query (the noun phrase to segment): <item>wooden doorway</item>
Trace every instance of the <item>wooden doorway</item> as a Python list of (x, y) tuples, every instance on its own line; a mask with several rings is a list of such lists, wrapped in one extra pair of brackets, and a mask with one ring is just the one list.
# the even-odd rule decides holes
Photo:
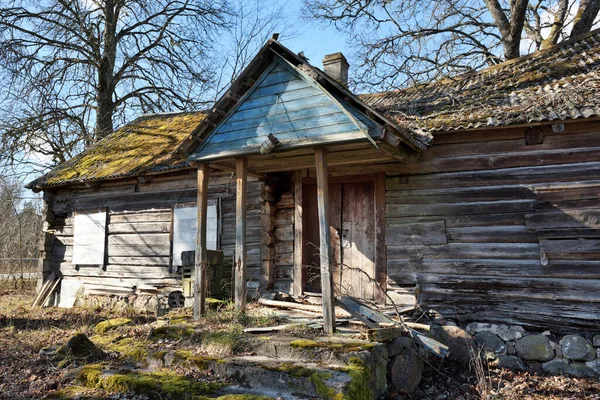
[[(379, 182), (377, 175), (365, 175), (329, 178), (329, 212), (333, 267), (334, 295), (347, 295), (366, 300), (381, 300), (382, 294), (373, 280), (381, 281), (382, 276), (385, 283), (385, 267), (382, 263), (381, 252), (385, 253), (382, 239), (383, 229), (377, 225), (381, 222), (381, 214), (385, 210), (380, 210), (378, 206), (386, 201), (377, 197)], [(302, 286), (304, 292), (320, 293), (321, 289), (319, 261), (319, 234), (316, 184), (313, 178), (304, 178), (302, 189)]]

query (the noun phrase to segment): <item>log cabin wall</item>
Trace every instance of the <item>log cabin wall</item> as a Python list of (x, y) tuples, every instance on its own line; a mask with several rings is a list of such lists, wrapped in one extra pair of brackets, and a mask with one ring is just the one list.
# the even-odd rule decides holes
[[(51, 270), (60, 272), (64, 279), (76, 279), (84, 281), (94, 294), (109, 294), (130, 291), (133, 286), (161, 288), (165, 291), (181, 290), (181, 277), (170, 269), (172, 218), (172, 209), (175, 204), (196, 203), (196, 170), (189, 170), (181, 172), (154, 176), (143, 183), (135, 179), (102, 182), (97, 185), (72, 185), (54, 190), (52, 194), (47, 190), (45, 196), (46, 220), (41, 261), (45, 274)], [(74, 268), (71, 262), (73, 243), (73, 212), (91, 209), (108, 209), (107, 240), (107, 263), (105, 269), (95, 266)], [(218, 200), (219, 208), (219, 247), (224, 251), (224, 268), (231, 272), (235, 239), (235, 178), (228, 174), (212, 174), (209, 186), (209, 199)], [(264, 195), (262, 182), (249, 177), (248, 188), (247, 233), (249, 290), (257, 287), (260, 272), (261, 210)]]
[(563, 132), (553, 132), (550, 126), (467, 132), (442, 133), (435, 136), (434, 145), (423, 152), (417, 163), (383, 167), (386, 171), (386, 236), (388, 268), (388, 293), (401, 301), (415, 292), (419, 304), (460, 320), (485, 320), (561, 329), (576, 326), (596, 329), (600, 316), (600, 123), (585, 122), (565, 124)]

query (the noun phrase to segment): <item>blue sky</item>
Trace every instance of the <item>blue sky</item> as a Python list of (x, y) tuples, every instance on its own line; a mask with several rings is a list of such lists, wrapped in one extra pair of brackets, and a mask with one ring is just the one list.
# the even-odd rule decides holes
[(299, 25), (298, 32), (290, 38), (285, 38), (281, 41), (284, 46), (297, 53), (303, 51), (305, 56), (309, 58), (309, 62), (315, 66), (322, 67), (322, 60), (325, 55), (337, 52), (343, 52), (346, 57), (350, 60), (351, 53), (346, 42), (348, 36), (341, 32), (321, 21), (315, 22), (304, 19), (301, 14), (302, 0), (292, 0), (285, 2), (288, 13), (288, 18)]

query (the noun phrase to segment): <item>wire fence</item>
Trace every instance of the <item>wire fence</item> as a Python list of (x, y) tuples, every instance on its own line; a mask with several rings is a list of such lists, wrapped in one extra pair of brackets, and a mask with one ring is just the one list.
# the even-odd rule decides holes
[(0, 281), (8, 280), (27, 279), (34, 279), (38, 278), (38, 258), (0, 258)]

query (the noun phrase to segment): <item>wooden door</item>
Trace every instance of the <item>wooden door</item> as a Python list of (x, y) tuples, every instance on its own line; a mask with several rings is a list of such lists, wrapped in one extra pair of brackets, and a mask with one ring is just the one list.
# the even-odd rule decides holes
[[(374, 284), (371, 279), (376, 279), (375, 270), (375, 182), (371, 180), (333, 181), (329, 183), (329, 205), (333, 271), (334, 294), (345, 294), (362, 299), (375, 300), (376, 293)], [(320, 270), (319, 234), (316, 185), (311, 182), (303, 184), (303, 257), (302, 280), (304, 292), (321, 293)]]

